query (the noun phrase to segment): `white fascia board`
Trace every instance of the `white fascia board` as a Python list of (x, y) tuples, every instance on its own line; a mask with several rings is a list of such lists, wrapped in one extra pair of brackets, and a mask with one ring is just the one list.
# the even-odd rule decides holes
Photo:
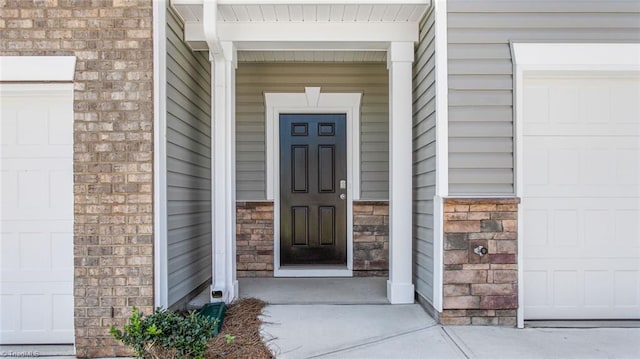
[(72, 82), (74, 78), (76, 60), (76, 56), (0, 56), (0, 81), (5, 82)]
[(287, 51), (291, 50), (296, 51), (387, 51), (389, 44), (388, 42), (329, 42), (325, 41), (319, 42), (310, 42), (298, 41), (292, 42), (286, 41), (270, 41), (266, 42), (252, 41), (240, 42), (235, 43), (238, 50), (263, 51)]
[[(333, 50), (348, 50), (352, 51), (363, 50), (375, 50), (386, 51), (389, 43), (378, 39), (366, 42), (358, 41), (347, 41), (343, 40), (338, 42), (334, 40), (314, 41), (306, 39), (301, 40), (299, 35), (297, 41), (286, 38), (276, 32), (278, 39), (270, 41), (259, 40), (255, 34), (244, 34), (246, 40), (239, 42), (236, 40), (235, 44), (238, 50), (256, 50), (271, 51), (294, 50), (316, 51)], [(190, 21), (184, 23), (184, 40), (191, 45), (194, 50), (205, 50), (207, 49), (197, 44), (206, 44), (206, 38), (203, 23), (195, 21)], [(300, 26), (299, 22), (293, 24)], [(262, 30), (256, 32), (262, 34)], [(219, 26), (224, 24), (218, 23)]]
[(204, 0), (170, 0), (170, 2), (172, 6), (185, 5), (202, 5), (204, 2)]
[(218, 35), (221, 41), (231, 41), (235, 42), (250, 41), (261, 41), (277, 42), (281, 41), (306, 42), (418, 42), (418, 24), (414, 22), (392, 23), (369, 23), (361, 22), (343, 23), (321, 22), (316, 23), (290, 22), (236, 22), (230, 23), (218, 22)]

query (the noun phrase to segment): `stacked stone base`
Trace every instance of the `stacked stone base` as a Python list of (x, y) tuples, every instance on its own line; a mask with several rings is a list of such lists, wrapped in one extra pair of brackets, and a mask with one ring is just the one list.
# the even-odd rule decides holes
[(353, 204), (353, 250), (354, 254), (353, 267), (354, 276), (388, 276), (389, 260), (389, 239), (388, 235), (389, 219), (388, 201), (360, 201)]
[[(444, 199), (444, 230), (445, 234), (444, 253), (444, 281), (443, 293), (444, 297), (443, 312), (439, 314), (441, 323), (452, 325), (491, 325), (516, 326), (516, 311), (518, 302), (517, 291), (517, 209), (519, 198), (496, 198), (484, 199), (469, 198), (467, 199)], [(483, 257), (475, 253), (474, 249), (480, 247), (486, 248), (487, 252)]]
[(273, 241), (274, 231), (273, 225), (274, 213), (274, 207), (272, 202), (238, 202), (236, 206), (236, 245), (237, 277), (273, 277), (274, 249)]

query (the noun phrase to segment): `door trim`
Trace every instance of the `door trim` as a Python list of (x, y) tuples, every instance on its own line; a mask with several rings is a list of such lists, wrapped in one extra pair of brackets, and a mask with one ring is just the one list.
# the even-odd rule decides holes
[[(266, 111), (265, 115), (266, 137), (266, 171), (267, 199), (274, 202), (274, 277), (312, 277), (352, 277), (353, 263), (353, 201), (358, 200), (360, 195), (359, 176), (360, 161), (359, 140), (359, 129), (361, 93), (321, 93), (319, 87), (306, 87), (304, 93), (264, 93)], [(279, 163), (280, 159), (279, 146), (279, 115), (292, 112), (301, 114), (334, 113), (346, 113), (347, 151), (347, 259), (346, 267), (324, 266), (311, 269), (304, 266), (297, 266), (283, 270), (280, 266), (280, 216)]]

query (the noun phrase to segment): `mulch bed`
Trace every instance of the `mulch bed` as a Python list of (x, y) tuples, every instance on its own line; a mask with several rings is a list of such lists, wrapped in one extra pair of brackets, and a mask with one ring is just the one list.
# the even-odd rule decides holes
[[(220, 333), (209, 341), (209, 349), (206, 355), (205, 359), (227, 358), (235, 358), (268, 359), (275, 358), (260, 335), (260, 328), (262, 321), (259, 317), (267, 303), (261, 300), (254, 298), (243, 298), (232, 303), (228, 306)], [(227, 334), (235, 337), (229, 344), (227, 341)]]

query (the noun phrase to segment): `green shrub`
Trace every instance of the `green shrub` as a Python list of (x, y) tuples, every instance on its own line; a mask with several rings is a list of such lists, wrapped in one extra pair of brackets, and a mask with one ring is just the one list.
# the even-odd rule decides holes
[(122, 331), (114, 327), (110, 327), (110, 332), (115, 338), (133, 349), (135, 356), (139, 358), (153, 358), (202, 359), (207, 349), (207, 342), (212, 336), (218, 320), (198, 314), (194, 311), (183, 315), (159, 308), (151, 315), (145, 316), (135, 307), (133, 307), (129, 323), (125, 325)]

